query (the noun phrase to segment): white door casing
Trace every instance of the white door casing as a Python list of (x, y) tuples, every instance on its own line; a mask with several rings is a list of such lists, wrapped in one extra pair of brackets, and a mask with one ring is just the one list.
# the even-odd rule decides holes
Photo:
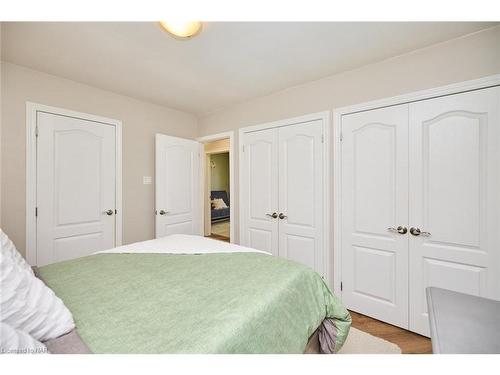
[(36, 156), (36, 262), (38, 266), (87, 255), (100, 250), (115, 247), (117, 201), (116, 190), (116, 129), (114, 125), (52, 113), (36, 111), (36, 125), (38, 129)]
[(410, 225), (431, 235), (410, 236), (410, 330), (429, 336), (427, 308), (425, 287), (434, 286), (489, 298), (500, 299), (500, 157), (500, 126), (499, 107), (500, 87), (496, 87), (421, 101), (410, 104)]
[(178, 233), (199, 235), (203, 235), (202, 221), (203, 213), (200, 198), (200, 158), (201, 146), (199, 142), (187, 139), (168, 136), (161, 134), (156, 134), (156, 146), (155, 150), (156, 158), (156, 183), (155, 187), (156, 205), (156, 238)]
[(311, 122), (287, 126), (278, 128), (279, 134), (278, 140), (279, 150), (278, 176), (279, 196), (278, 200), (279, 214), (285, 215), (278, 218), (279, 226), (279, 255), (286, 258), (302, 263), (317, 271), (320, 275), (325, 276), (326, 270), (326, 258), (323, 250), (323, 212), (324, 208), (323, 153), (323, 124), (321, 120), (316, 120)]
[(345, 305), (351, 309), (404, 328), (408, 326), (408, 235), (387, 229), (408, 226), (408, 105), (400, 105), (371, 111), (345, 115), (342, 119), (342, 203), (341, 221), (342, 225), (342, 298)]
[(211, 167), (211, 155), (205, 153), (205, 160), (204, 173), (202, 173), (205, 178), (205, 187), (203, 193), (202, 199), (204, 207), (204, 236), (210, 236), (212, 227), (211, 220), (211, 175), (210, 171)]
[[(278, 203), (278, 129), (273, 128), (244, 134), (243, 139), (241, 139), (243, 151), (240, 155), (242, 159), (240, 165), (241, 181), (240, 188), (242, 200), (240, 201), (241, 219), (241, 227), (240, 240), (242, 245), (269, 252), (278, 256), (278, 222), (277, 215), (279, 210)], [(275, 217), (271, 217), (274, 213)]]

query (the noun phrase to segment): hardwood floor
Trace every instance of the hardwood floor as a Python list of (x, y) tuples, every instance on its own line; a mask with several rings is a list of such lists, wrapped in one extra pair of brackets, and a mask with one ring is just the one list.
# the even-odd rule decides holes
[(211, 233), (217, 235), (229, 238), (230, 236), (230, 222), (231, 221), (227, 220), (226, 221), (216, 222), (211, 224)]
[(228, 237), (223, 236), (212, 233), (211, 235), (205, 237), (207, 237), (212, 238), (218, 240), (226, 242), (230, 242), (230, 238)]
[(351, 316), (353, 321), (352, 326), (358, 329), (391, 342), (397, 345), (401, 348), (403, 354), (428, 354), (432, 353), (431, 340), (428, 338), (389, 324), (377, 320), (355, 312), (350, 311)]

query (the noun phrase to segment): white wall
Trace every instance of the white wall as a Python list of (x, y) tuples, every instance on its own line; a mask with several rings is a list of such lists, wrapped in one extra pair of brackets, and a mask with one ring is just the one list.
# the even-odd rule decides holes
[(26, 102), (29, 101), (107, 117), (122, 120), (123, 126), (123, 241), (127, 243), (154, 238), (154, 185), (142, 185), (142, 176), (154, 176), (154, 133), (162, 133), (180, 137), (193, 138), (198, 135), (197, 118), (193, 115), (161, 106), (148, 103), (65, 79), (4, 62), (1, 67), (2, 77), (1, 88), (3, 92), (2, 100), (1, 179), (1, 212), (2, 228), (12, 239), (23, 254), (25, 253), (25, 186), (26, 124), (25, 120)]
[[(500, 26), (455, 39), (370, 65), (284, 90), (267, 96), (257, 98), (201, 117), (199, 124), (201, 135), (213, 134), (248, 126), (341, 107), (425, 89), (500, 73)], [(234, 197), (239, 195), (238, 176), (238, 154), (235, 152), (236, 164)], [(235, 217), (233, 221), (238, 232), (238, 223), (239, 207), (235, 204)], [(234, 237), (239, 238), (237, 231)]]
[(211, 190), (223, 190), (230, 194), (229, 185), (229, 152), (224, 153), (210, 154), (210, 161), (216, 165), (210, 168), (211, 176)]

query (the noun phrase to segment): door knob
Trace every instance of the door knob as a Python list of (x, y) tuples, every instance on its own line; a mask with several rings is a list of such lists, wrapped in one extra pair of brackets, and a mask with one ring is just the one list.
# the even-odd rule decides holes
[(104, 211), (105, 214), (109, 216), (113, 215), (113, 210), (111, 209), (107, 209), (109, 210)]
[(159, 211), (160, 215), (165, 215), (170, 211), (161, 210)]
[(278, 214), (275, 212), (271, 213), (273, 214), (266, 213), (266, 217), (267, 216), (274, 218), (274, 219), (278, 217)]
[(407, 229), (407, 228), (402, 226), (398, 226), (397, 228), (390, 227), (386, 229), (389, 231), (396, 232), (400, 234), (406, 234), (408, 230)]
[(279, 214), (279, 219), (284, 219), (288, 217), (282, 213)]
[(430, 236), (431, 234), (430, 232), (422, 231), (418, 228), (411, 227), (410, 229), (410, 233), (415, 236), (420, 236), (418, 235), (426, 236)]

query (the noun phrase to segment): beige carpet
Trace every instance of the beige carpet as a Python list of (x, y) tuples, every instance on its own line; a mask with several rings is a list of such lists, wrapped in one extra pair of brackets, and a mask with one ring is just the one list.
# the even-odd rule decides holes
[(401, 349), (397, 345), (359, 330), (355, 328), (351, 327), (348, 337), (344, 345), (339, 352), (339, 354), (401, 354)]

